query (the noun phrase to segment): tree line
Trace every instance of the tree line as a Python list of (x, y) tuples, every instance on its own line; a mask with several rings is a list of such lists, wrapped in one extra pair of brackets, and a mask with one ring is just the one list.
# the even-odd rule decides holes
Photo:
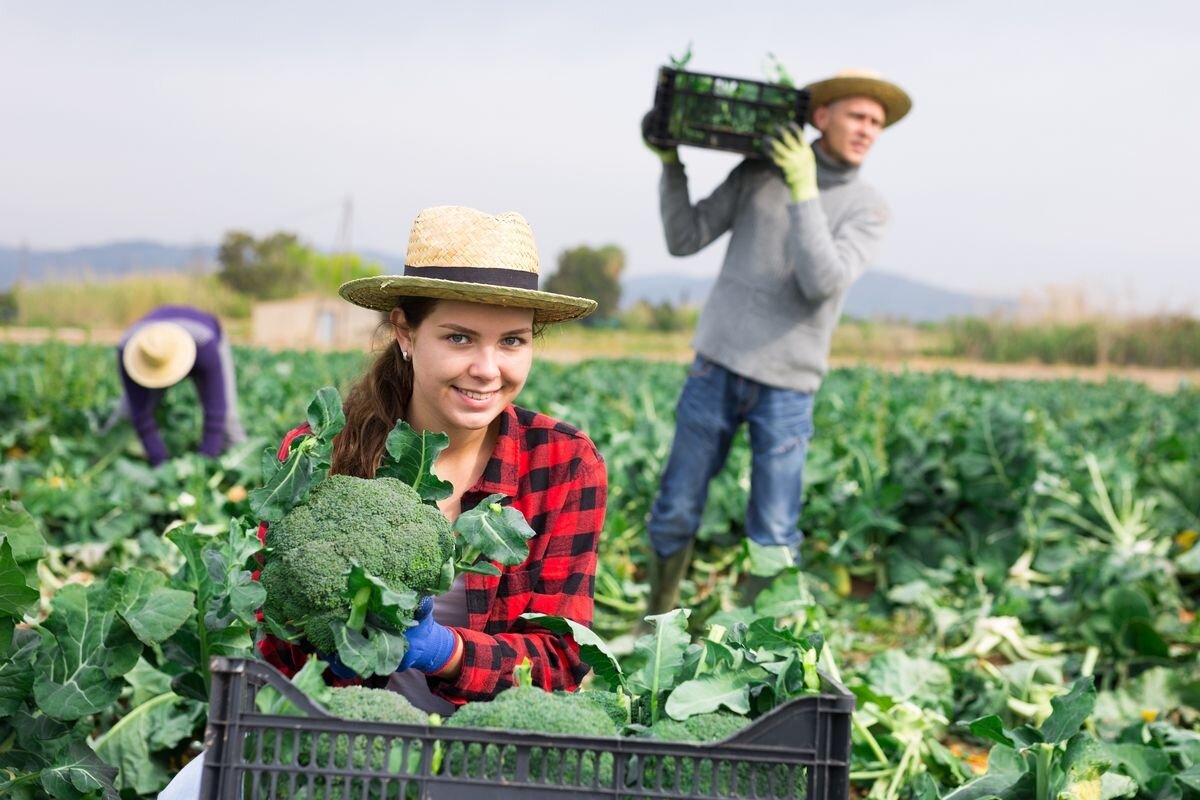
[[(384, 274), (383, 266), (352, 253), (321, 253), (306, 246), (292, 233), (278, 232), (258, 239), (245, 231), (230, 231), (224, 237), (217, 253), (220, 280), (236, 292), (258, 300), (283, 299), (314, 291), (332, 295), (344, 281)], [(667, 303), (655, 305), (643, 304), (622, 315), (620, 311), (621, 279), (627, 262), (623, 250), (614, 243), (598, 247), (580, 246), (564, 250), (557, 256), (556, 270), (543, 279), (540, 287), (545, 291), (590, 298), (597, 302), (597, 310), (581, 323), (585, 325), (607, 327), (625, 326), (661, 330), (677, 330), (686, 326), (690, 318)]]

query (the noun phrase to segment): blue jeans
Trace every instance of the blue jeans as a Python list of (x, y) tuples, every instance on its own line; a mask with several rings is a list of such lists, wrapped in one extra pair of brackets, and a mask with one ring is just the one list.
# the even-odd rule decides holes
[(735, 433), (743, 422), (747, 423), (752, 454), (751, 489), (745, 524), (747, 534), (753, 542), (768, 546), (788, 546), (797, 556), (802, 536), (798, 523), (802, 507), (803, 472), (808, 443), (813, 433), (812, 414), (813, 395), (765, 385), (736, 374), (698, 355), (688, 375), (677, 406), (674, 440), (658, 494), (651, 511), (647, 530), (658, 557), (665, 558), (685, 547), (697, 534), (710, 482), (723, 466)]

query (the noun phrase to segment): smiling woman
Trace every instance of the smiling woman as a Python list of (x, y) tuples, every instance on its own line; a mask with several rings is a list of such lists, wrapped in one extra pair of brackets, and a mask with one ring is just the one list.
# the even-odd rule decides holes
[[(396, 420), (403, 419), (418, 431), (442, 432), (450, 439), (434, 465), (439, 476), (453, 484), (453, 493), (438, 504), (451, 521), (494, 492), (507, 496), (535, 531), (527, 561), (493, 576), (463, 572), (450, 591), (422, 604), (408, 636), (408, 651), (387, 683), (424, 710), (447, 714), (466, 701), (488, 699), (513, 683), (513, 668), (529, 658), (535, 683), (546, 689), (576, 689), (586, 670), (573, 640), (520, 619), (525, 612), (540, 612), (591, 625), (597, 545), (605, 511), (607, 480), (604, 462), (587, 436), (570, 425), (513, 405), (531, 371), (534, 332), (544, 324), (582, 317), (596, 306), (591, 300), (539, 291), (537, 252), (528, 223), (517, 213), (490, 215), (463, 207), (436, 207), (421, 212), (412, 226), (404, 274), (358, 279), (341, 286), (342, 297), (357, 305), (388, 312), (393, 339), (349, 393), (345, 405), (346, 426), (334, 442), (332, 472), (373, 478)], [(302, 649), (270, 637), (261, 645), (265, 657), (286, 673), (293, 674), (309, 655)], [(339, 668), (330, 681), (358, 681)]]

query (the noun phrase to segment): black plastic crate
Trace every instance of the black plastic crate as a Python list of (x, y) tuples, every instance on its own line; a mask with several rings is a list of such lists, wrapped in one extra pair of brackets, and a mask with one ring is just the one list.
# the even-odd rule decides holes
[[(720, 743), (695, 745), (638, 738), (603, 738), (355, 722), (328, 716), (272, 667), (258, 661), (218, 658), (211, 661), (212, 686), (200, 800), (279, 798), (314, 800), (340, 798), (430, 798), (437, 800), (560, 798), (801, 798), (842, 800), (848, 796), (851, 717), (856, 700), (844, 687), (823, 676), (823, 693), (792, 699)], [(254, 696), (263, 684), (274, 687), (307, 713), (309, 717), (264, 715), (255, 710)], [(364, 758), (347, 758), (358, 750)]]
[(809, 94), (806, 90), (752, 80), (684, 71), (662, 66), (659, 73), (654, 105), (645, 122), (644, 135), (651, 143), (661, 147), (671, 147), (683, 144), (735, 152), (751, 157), (767, 157), (763, 138), (774, 135), (779, 127), (795, 122), (802, 126), (807, 117)]

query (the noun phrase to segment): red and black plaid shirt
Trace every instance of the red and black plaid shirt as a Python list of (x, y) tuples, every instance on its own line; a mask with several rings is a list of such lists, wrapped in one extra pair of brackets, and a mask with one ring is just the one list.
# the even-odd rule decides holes
[[(512, 498), (512, 506), (521, 511), (536, 534), (529, 542), (529, 559), (514, 567), (499, 565), (501, 576), (465, 575), (468, 627), (455, 629), (464, 642), (461, 674), (454, 682), (430, 678), (431, 690), (454, 703), (489, 699), (512, 684), (512, 669), (528, 657), (534, 683), (548, 690), (575, 690), (588, 668), (579, 659), (577, 645), (571, 637), (555, 634), (519, 618), (528, 611), (570, 618), (590, 627), (593, 617), (593, 601), (598, 542), (606, 508), (607, 476), (604, 461), (589, 438), (572, 426), (510, 404), (500, 416), (500, 431), (492, 454), (478, 483), (462, 495), (461, 508), (466, 511), (490, 494), (499, 493)], [(308, 654), (305, 650), (269, 636), (259, 643), (265, 659), (290, 676), (300, 668)], [(280, 461), (286, 459), (292, 440), (310, 431), (307, 424), (288, 433), (279, 450)], [(266, 523), (258, 530), (265, 543)]]

